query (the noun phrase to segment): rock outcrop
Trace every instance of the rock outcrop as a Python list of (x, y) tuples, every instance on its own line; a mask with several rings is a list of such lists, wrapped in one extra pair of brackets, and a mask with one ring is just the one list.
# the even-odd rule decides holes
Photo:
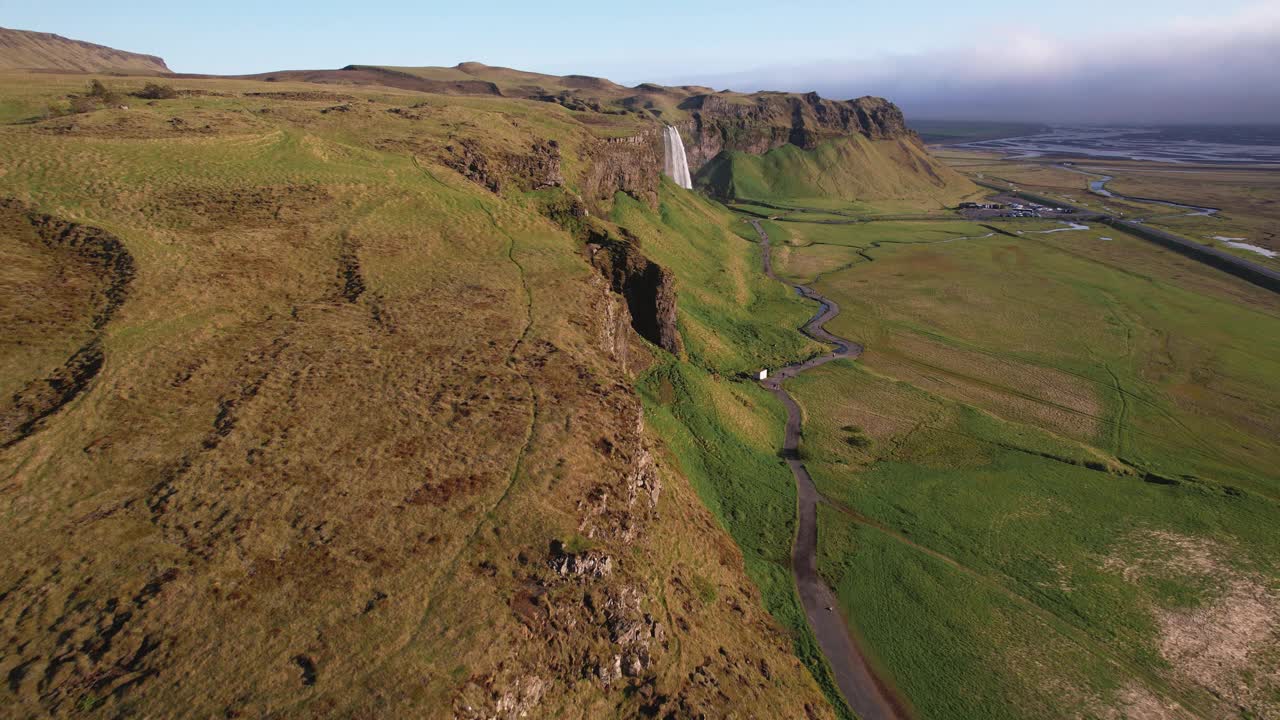
[(582, 189), (587, 200), (596, 211), (608, 206), (617, 192), (623, 192), (653, 208), (657, 208), (659, 186), (663, 160), (662, 138), (657, 128), (635, 136), (600, 140), (587, 151), (587, 168)]
[(556, 140), (547, 140), (533, 143), (529, 152), (524, 154), (512, 154), (507, 157), (507, 162), (516, 181), (522, 190), (535, 190), (562, 186), (565, 181), (562, 171), (560, 146)]
[(591, 282), (598, 288), (598, 297), (593, 314), (599, 319), (598, 330), (599, 347), (626, 373), (634, 370), (631, 363), (633, 333), (631, 329), (631, 318), (624, 299), (613, 288), (611, 281), (597, 274)]
[(904, 116), (896, 105), (881, 98), (867, 97), (846, 101), (826, 100), (812, 92), (801, 96), (767, 93), (753, 96), (753, 102), (734, 102), (721, 95), (701, 95), (690, 97), (680, 105), (693, 116), (692, 121), (681, 126), (690, 168), (695, 172), (723, 150), (737, 150), (758, 155), (788, 143), (809, 150), (824, 140), (858, 134), (873, 139), (915, 138), (915, 133), (906, 127)]
[(474, 139), (464, 138), (446, 146), (442, 155), (442, 162), (472, 181), (497, 194), (510, 184), (521, 190), (528, 191), (564, 185), (559, 144), (554, 140), (533, 142), (529, 153), (487, 151)]
[(585, 247), (589, 260), (610, 282), (613, 289), (625, 299), (633, 328), (644, 338), (675, 355), (683, 354), (683, 342), (676, 324), (676, 302), (675, 279), (671, 272), (644, 256), (633, 238), (618, 239), (611, 236), (596, 235)]

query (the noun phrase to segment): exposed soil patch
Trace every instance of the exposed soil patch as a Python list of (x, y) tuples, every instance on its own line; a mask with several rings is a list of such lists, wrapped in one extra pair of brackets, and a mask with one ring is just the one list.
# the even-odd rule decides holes
[(1138, 685), (1129, 685), (1117, 694), (1115, 706), (1101, 709), (1096, 705), (1089, 707), (1097, 716), (1106, 720), (1190, 720), (1193, 716), (1177, 703), (1159, 698), (1148, 690)]
[(1276, 692), (1280, 687), (1280, 668), (1277, 664), (1276, 648), (1280, 647), (1280, 627), (1277, 623), (1280, 607), (1276, 595), (1255, 579), (1236, 577), (1231, 580), (1225, 592), (1211, 602), (1199, 608), (1158, 613), (1161, 632), (1160, 650), (1163, 657), (1196, 682), (1237, 707), (1249, 709), (1256, 717), (1275, 717), (1280, 710)]
[(311, 686), (315, 685), (317, 678), (317, 670), (314, 661), (309, 657), (305, 655), (298, 655), (293, 658), (294, 663), (300, 668), (302, 675), (302, 683), (306, 686)]

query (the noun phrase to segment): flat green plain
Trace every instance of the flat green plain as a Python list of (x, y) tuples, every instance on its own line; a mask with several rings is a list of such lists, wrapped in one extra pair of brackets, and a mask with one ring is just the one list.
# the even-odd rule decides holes
[(658, 213), (621, 194), (615, 199), (614, 220), (632, 230), (649, 256), (675, 273), (680, 301), (677, 321), (688, 352), (684, 359), (660, 352), (656, 362), (637, 380), (649, 426), (661, 437), (673, 459), (708, 508), (741, 549), (746, 572), (759, 589), (766, 609), (790, 632), (796, 654), (807, 665), (841, 717), (852, 717), (839, 695), (799, 605), (790, 568), (796, 498), (792, 476), (775, 451), (782, 446), (785, 411), (774, 397), (743, 376), (749, 370), (803, 359), (824, 349), (795, 330), (811, 316), (811, 304), (764, 276), (760, 248), (750, 227), (719, 205), (664, 181)]
[(788, 383), (805, 413), (804, 458), (828, 503), (819, 516), (820, 568), (876, 659), (926, 718), (1133, 717), (1160, 707), (1171, 717), (1267, 717), (1277, 709), (1277, 646), (1279, 536), (1275, 525), (1280, 468), (1280, 303), (1273, 295), (1106, 227), (1037, 234), (1060, 225), (1006, 222), (986, 238), (961, 223), (869, 223), (845, 226), (773, 223), (784, 234), (779, 269), (837, 301), (843, 309), (828, 329), (868, 346), (860, 361), (831, 363)]

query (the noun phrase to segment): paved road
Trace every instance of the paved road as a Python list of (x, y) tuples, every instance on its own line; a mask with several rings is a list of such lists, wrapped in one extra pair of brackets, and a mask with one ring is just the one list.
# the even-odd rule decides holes
[[(1141, 220), (1126, 220), (1110, 214), (1100, 213), (1087, 214), (1079, 208), (1063, 202), (1037, 196), (1021, 191), (1015, 191), (987, 181), (974, 179), (974, 183), (980, 186), (1032, 200), (1065, 208), (1077, 214), (1077, 219), (1099, 221), (1145, 240), (1150, 241), (1261, 287), (1280, 294), (1280, 272), (1217, 248), (1199, 243), (1149, 225)], [(1145, 202), (1172, 203), (1155, 199), (1127, 198)], [(1199, 208), (1206, 211), (1211, 208)]]
[(819, 312), (801, 329), (805, 334), (819, 341), (836, 346), (832, 352), (771, 372), (772, 377), (760, 383), (783, 403), (788, 414), (783, 451), (796, 481), (798, 501), (798, 530), (793, 547), (792, 569), (808, 621), (832, 669), (839, 689), (854, 712), (864, 720), (895, 720), (908, 717), (901, 703), (876, 676), (851, 636), (834, 594), (818, 574), (816, 561), (817, 545), (816, 509), (821, 497), (806, 468), (796, 455), (802, 428), (800, 409), (792, 397), (782, 388), (782, 382), (810, 369), (841, 358), (856, 358), (863, 352), (863, 346), (827, 332), (824, 325), (841, 311), (837, 304), (806, 286), (787, 283), (776, 276), (772, 268), (769, 237), (757, 220), (749, 220), (761, 239), (765, 274), (770, 278), (788, 284), (803, 296), (820, 304)]

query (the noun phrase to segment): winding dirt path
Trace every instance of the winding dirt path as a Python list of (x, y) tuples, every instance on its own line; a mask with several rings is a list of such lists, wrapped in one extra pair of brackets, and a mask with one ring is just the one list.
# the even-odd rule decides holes
[(854, 640), (845, 619), (838, 609), (837, 599), (817, 571), (817, 506), (822, 497), (797, 453), (802, 427), (800, 407), (782, 386), (783, 382), (805, 371), (842, 358), (857, 358), (863, 351), (863, 346), (830, 333), (823, 326), (840, 312), (839, 305), (806, 286), (789, 283), (776, 276), (772, 267), (769, 237), (756, 219), (751, 222), (761, 240), (764, 271), (769, 278), (790, 285), (802, 296), (819, 303), (820, 309), (801, 329), (808, 337), (835, 346), (832, 352), (778, 370), (761, 384), (782, 402), (788, 413), (783, 450), (796, 482), (798, 506), (798, 529), (792, 551), (792, 569), (805, 613), (822, 651), (833, 671), (838, 687), (851, 708), (862, 720), (897, 720), (909, 717), (903, 702), (894, 695), (887, 683), (878, 677)]

